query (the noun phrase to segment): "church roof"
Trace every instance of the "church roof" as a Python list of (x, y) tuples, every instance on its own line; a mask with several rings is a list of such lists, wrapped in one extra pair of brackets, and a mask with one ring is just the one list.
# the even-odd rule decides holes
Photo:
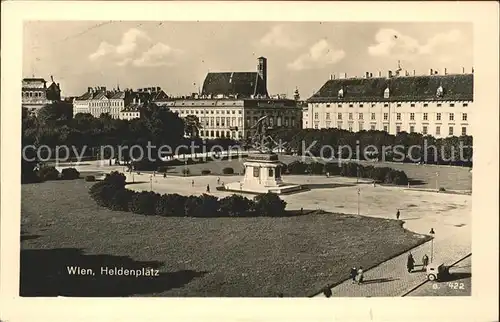
[[(464, 100), (473, 101), (473, 74), (457, 74), (455, 75), (407, 76), (388, 78), (379, 77), (371, 78), (356, 78), (328, 80), (320, 89), (320, 90), (307, 100), (307, 102), (325, 102), (372, 101), (435, 101)], [(441, 85), (443, 89), (443, 96), (437, 96), (437, 90)], [(389, 87), (389, 98), (384, 98), (384, 91)], [(341, 88), (343, 91), (343, 97), (339, 97), (338, 93)]]
[(257, 72), (218, 72), (216, 73), (208, 73), (203, 84), (202, 95), (225, 95), (223, 96), (237, 95), (243, 97), (249, 97), (253, 95), (258, 95), (267, 96), (267, 89), (263, 80)]

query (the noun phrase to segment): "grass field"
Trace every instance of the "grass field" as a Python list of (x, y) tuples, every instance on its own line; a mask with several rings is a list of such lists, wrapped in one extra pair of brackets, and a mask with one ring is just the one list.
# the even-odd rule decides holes
[[(328, 284), (333, 284), (348, 278), (349, 268), (354, 265), (370, 268), (423, 242), (426, 238), (401, 228), (401, 221), (338, 214), (320, 213), (279, 218), (180, 218), (146, 217), (130, 213), (111, 211), (97, 206), (90, 198), (86, 190), (93, 184), (78, 180), (22, 185), (21, 296), (248, 296), (276, 296), (277, 292), (289, 296), (309, 296)], [(149, 268), (160, 269), (159, 277), (107, 276), (100, 275), (100, 266), (133, 269)], [(72, 276), (67, 274), (67, 265), (93, 269), (95, 276)]]
[[(472, 190), (472, 173), (469, 172), (469, 168), (465, 167), (438, 166), (432, 165), (420, 165), (405, 163), (375, 162), (359, 162), (364, 165), (372, 165), (378, 167), (389, 167), (398, 170), (404, 171), (411, 180), (414, 187), (429, 189), (436, 189), (437, 186), (445, 188), (447, 190)], [(235, 160), (211, 161), (204, 163), (189, 165), (187, 167), (193, 175), (200, 175), (202, 170), (209, 169), (213, 174), (222, 175), (222, 169), (226, 167), (232, 167), (236, 173), (243, 170), (243, 160)], [(284, 155), (279, 156), (281, 162), (289, 163), (296, 160), (300, 160), (300, 157)], [(181, 174), (185, 166), (173, 166), (169, 173)], [(310, 162), (311, 158), (306, 158), (305, 161)], [(440, 176), (435, 176), (437, 172)]]

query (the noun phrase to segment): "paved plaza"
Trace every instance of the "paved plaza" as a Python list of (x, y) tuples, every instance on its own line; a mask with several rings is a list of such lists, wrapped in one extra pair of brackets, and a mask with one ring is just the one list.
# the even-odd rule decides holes
[[(283, 177), (285, 182), (310, 186), (310, 191), (281, 196), (287, 203), (287, 209), (320, 209), (334, 213), (357, 214), (359, 209), (359, 215), (395, 219), (396, 212), (399, 208), (405, 229), (421, 234), (429, 234), (431, 227), (435, 232), (434, 241), (423, 244), (411, 251), (418, 266), (424, 253), (431, 257), (431, 248), (434, 262), (454, 263), (467, 255), (471, 252), (471, 236), (472, 196), (409, 190), (401, 187), (375, 186), (366, 182), (357, 182), (356, 179), (343, 177), (303, 176), (288, 175)], [(407, 273), (406, 268), (406, 254), (402, 254), (365, 272), (365, 285), (355, 285), (349, 280), (332, 288), (333, 296), (363, 297), (388, 296), (401, 296), (425, 280), (425, 272)], [(162, 175), (140, 174), (127, 174), (127, 181), (132, 183), (127, 187), (136, 191), (151, 190), (160, 193), (176, 193), (186, 195), (206, 193), (207, 184), (210, 186), (210, 194), (219, 197), (234, 194), (216, 190), (218, 175), (180, 177), (168, 175), (166, 179)], [(123, 167), (96, 168), (91, 165), (78, 166), (79, 171), (106, 171), (116, 170), (123, 171)], [(241, 175), (219, 176), (221, 182), (227, 183), (241, 180)], [(245, 195), (251, 199), (253, 195)]]

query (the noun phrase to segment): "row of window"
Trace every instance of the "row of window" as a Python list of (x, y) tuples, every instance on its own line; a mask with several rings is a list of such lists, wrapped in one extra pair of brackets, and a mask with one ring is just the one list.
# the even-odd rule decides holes
[[(356, 105), (359, 106), (357, 107), (363, 108), (365, 104), (361, 103)], [(449, 103), (449, 107), (455, 107), (456, 103)], [(372, 107), (376, 107), (376, 103), (372, 103), (370, 104), (366, 104), (371, 106)], [(410, 107), (416, 107), (416, 103), (410, 103)], [(337, 108), (342, 108), (344, 104), (337, 104)], [(402, 107), (402, 103), (396, 103), (397, 108), (398, 107)], [(464, 107), (468, 107), (468, 103), (462, 103), (463, 108)], [(437, 103), (436, 106), (438, 107), (442, 107), (442, 103)], [(354, 104), (350, 103), (352, 104), (347, 104), (350, 108), (354, 107)], [(424, 102), (423, 107), (428, 107), (429, 103), (425, 103)], [(389, 107), (389, 103), (384, 103), (384, 107)], [(326, 104), (327, 108), (331, 107), (331, 104)], [(318, 103), (316, 103), (315, 107), (320, 107)]]
[[(454, 122), (455, 118), (455, 113), (448, 113), (449, 120)], [(436, 121), (440, 121), (442, 118), (442, 113), (436, 113)], [(412, 121), (415, 120), (415, 113), (410, 113), (408, 118)], [(364, 113), (358, 113), (358, 119), (363, 121), (364, 117)], [(387, 121), (389, 117), (389, 113), (383, 113), (383, 119)], [(462, 121), (467, 121), (467, 113), (462, 113)], [(402, 113), (396, 113), (396, 120), (401, 120)], [(423, 113), (423, 120), (426, 121), (428, 120), (428, 113)], [(371, 120), (376, 120), (376, 113), (371, 113)], [(315, 121), (319, 119), (319, 113), (315, 112), (314, 117)], [(330, 113), (325, 113), (326, 120), (330, 120)], [(342, 113), (338, 113), (337, 118), (338, 120), (342, 120)], [(348, 113), (349, 120), (353, 120), (353, 113)]]
[(23, 92), (22, 95), (24, 97), (37, 97), (37, 98), (41, 97), (45, 97), (44, 93), (42, 92)]
[[(200, 130), (199, 134), (201, 137), (218, 138), (224, 138), (222, 137), (229, 138), (236, 138), (236, 133), (235, 131), (231, 131), (205, 130)], [(242, 138), (242, 132), (238, 130), (237, 134), (237, 138)]]
[[(422, 128), (422, 134), (426, 135), (429, 134), (429, 127), (425, 124)], [(452, 136), (455, 135), (453, 126), (449, 126), (448, 131), (448, 135)], [(441, 135), (441, 126), (435, 126), (435, 135)], [(463, 126), (461, 128), (461, 135), (467, 135), (467, 127)], [(361, 131), (365, 129), (363, 123), (358, 123), (358, 130)], [(402, 131), (402, 127), (398, 124), (396, 127), (396, 133), (400, 133)], [(409, 133), (415, 133), (415, 126), (411, 125), (409, 128)], [(351, 122), (347, 128), (349, 131), (353, 131), (353, 126)], [(370, 126), (370, 130), (376, 130), (376, 125), (372, 124)], [(337, 123), (337, 128), (342, 129), (342, 122)], [(383, 130), (387, 132), (388, 130), (388, 125), (383, 125)], [(329, 128), (331, 124), (327, 122), (325, 127)], [(315, 124), (315, 129), (318, 129), (318, 124)]]
[[(241, 127), (243, 122), (243, 117), (201, 117), (200, 122), (202, 126), (218, 127), (233, 126), (237, 126)], [(285, 126), (295, 126), (297, 120), (293, 117), (283, 117), (283, 123), (281, 117), (276, 118), (271, 117), (267, 119), (268, 126), (273, 126), (275, 125), (280, 126), (284, 125)], [(248, 127), (256, 124), (258, 120), (258, 117), (246, 117), (245, 126)]]
[[(236, 112), (235, 110), (229, 111), (231, 110), (214, 110), (216, 111), (211, 110), (210, 113), (208, 112), (210, 111), (198, 110), (181, 110), (179, 111), (173, 111), (183, 115), (190, 115), (207, 114), (236, 114)], [(238, 114), (242, 114), (242, 111), (240, 110), (239, 109)]]

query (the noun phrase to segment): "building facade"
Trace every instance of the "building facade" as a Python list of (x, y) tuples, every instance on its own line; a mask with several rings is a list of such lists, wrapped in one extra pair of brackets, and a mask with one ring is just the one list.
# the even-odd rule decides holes
[(36, 114), (39, 109), (47, 105), (61, 100), (61, 92), (59, 83), (55, 83), (51, 75), (51, 84), (47, 87), (47, 81), (42, 78), (24, 78), (22, 81), (22, 107), (27, 108), (29, 113), (33, 113)]
[(440, 138), (451, 136), (470, 135), (470, 113), (473, 103), (473, 74), (445, 74), (440, 75), (431, 70), (428, 76), (393, 75), (390, 71), (387, 77), (374, 77), (368, 73), (362, 78), (347, 78), (345, 74), (339, 79), (329, 79), (320, 90), (307, 100), (307, 107), (303, 111), (303, 127), (319, 129), (326, 128), (337, 128), (351, 131), (374, 130), (382, 130), (394, 135), (403, 131), (410, 133), (415, 132)]
[(81, 113), (87, 113), (99, 118), (101, 114), (108, 113), (113, 119), (130, 119), (140, 117), (140, 110), (143, 105), (156, 99), (165, 99), (169, 97), (158, 87), (142, 88), (134, 91), (129, 89), (122, 91), (119, 88), (107, 91), (106, 87), (88, 87), (88, 91), (73, 100), (73, 115)]
[[(182, 118), (192, 115), (198, 118), (200, 125), (199, 136), (206, 139), (225, 138), (231, 138), (237, 140), (241, 140), (252, 137), (256, 132), (255, 125), (261, 117), (268, 116), (262, 123), (269, 128), (283, 127), (292, 128), (300, 128), (302, 124), (302, 110), (296, 99), (272, 98), (268, 95), (267, 86), (267, 59), (259, 56), (257, 66), (257, 72), (232, 72), (208, 73), (204, 81), (201, 93), (195, 94), (188, 98), (172, 98), (154, 101), (157, 105), (166, 107), (177, 114)], [(296, 96), (298, 100), (298, 90)]]

